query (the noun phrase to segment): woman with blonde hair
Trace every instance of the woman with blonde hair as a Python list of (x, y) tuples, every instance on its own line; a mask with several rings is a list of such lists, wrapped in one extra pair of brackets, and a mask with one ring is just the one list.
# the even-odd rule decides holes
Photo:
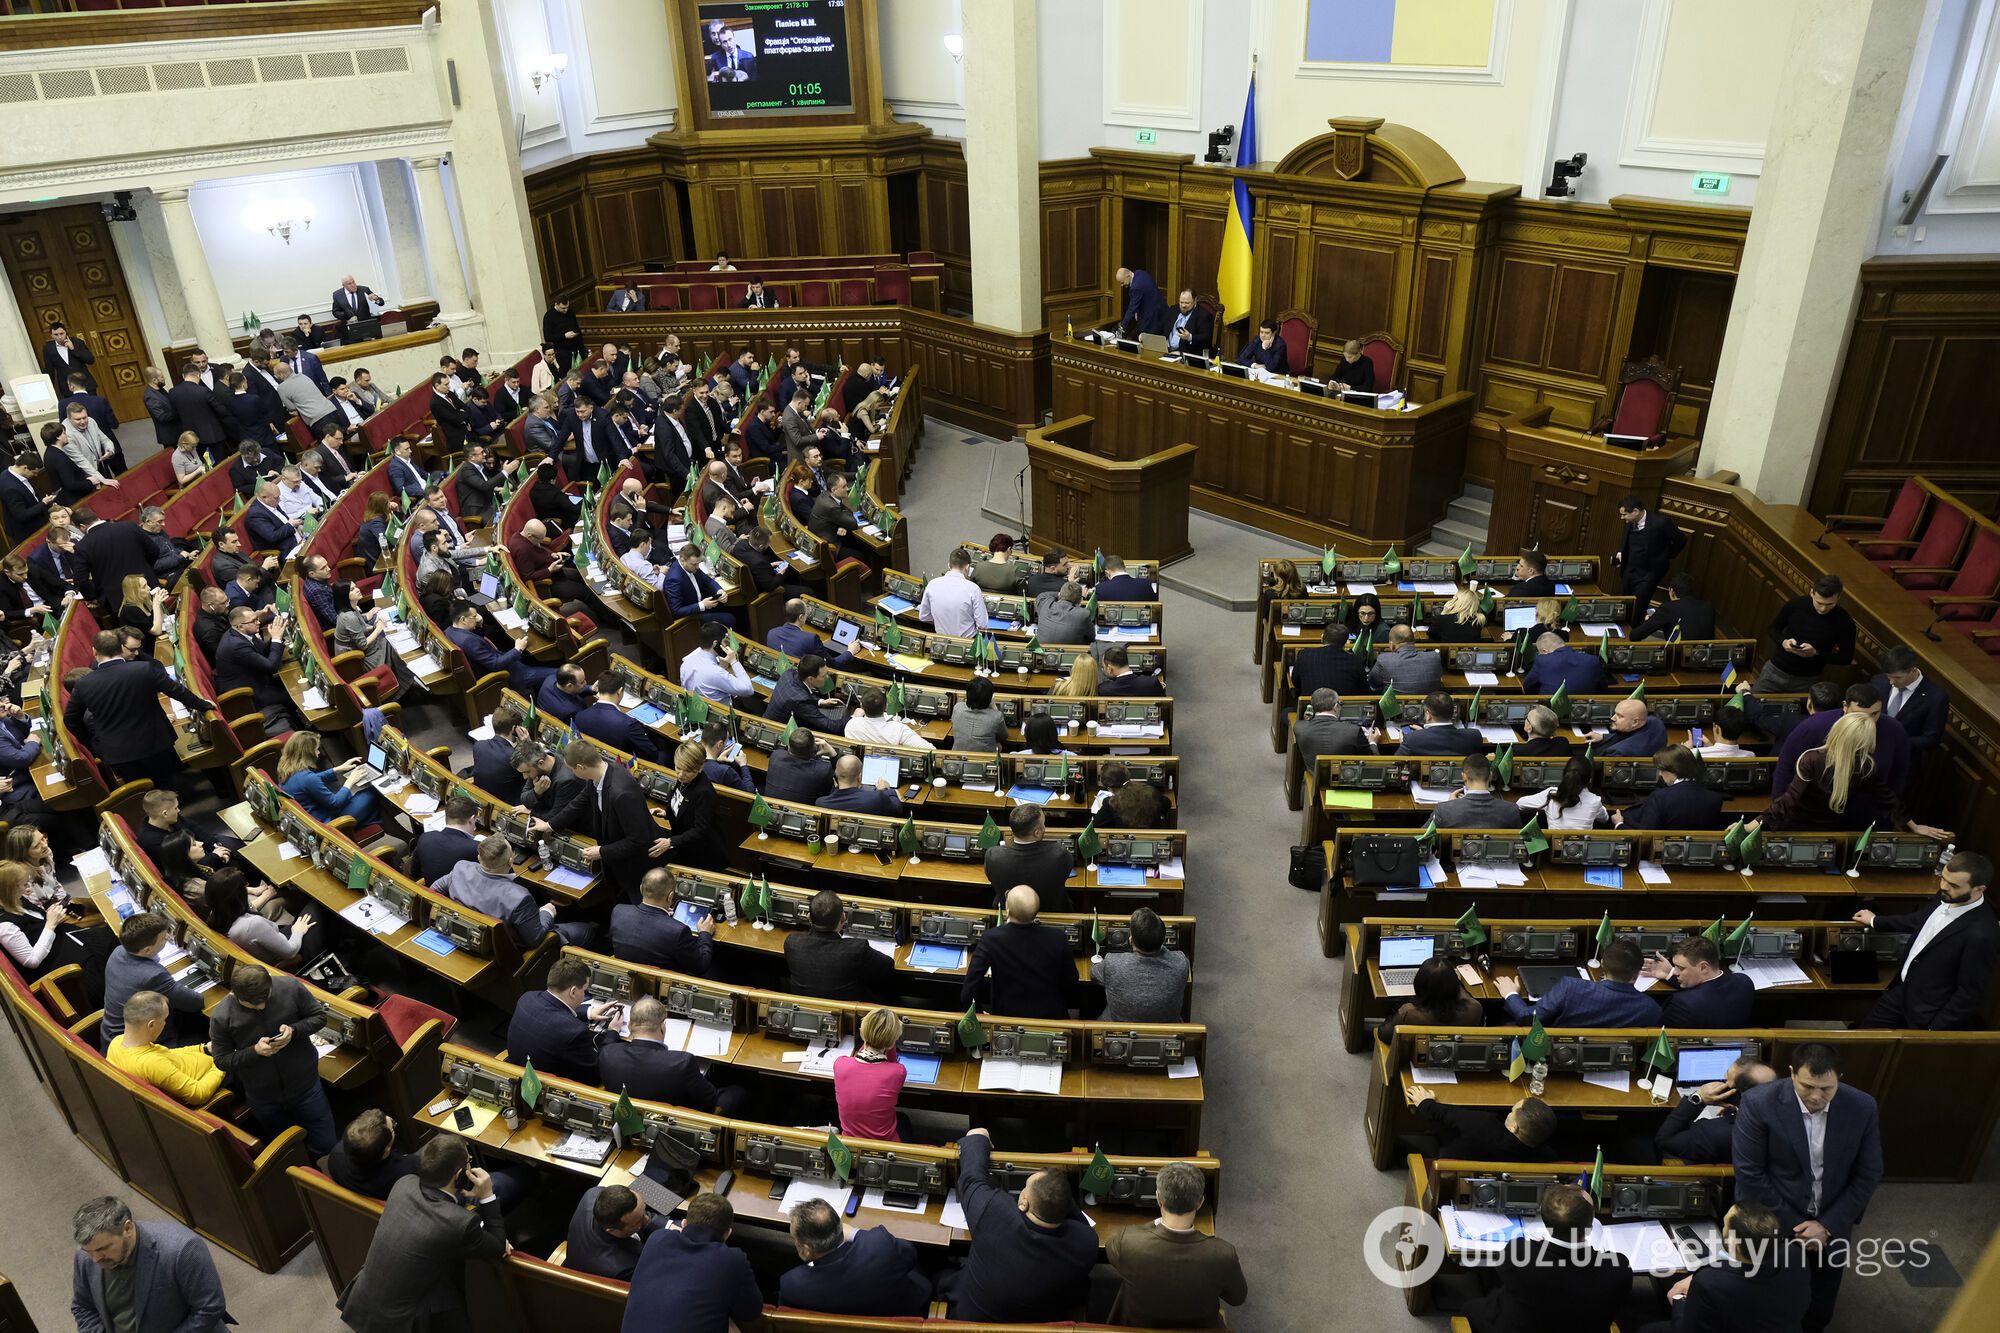
[(1868, 713), (1845, 713), (1833, 725), (1822, 745), (1799, 756), (1791, 782), (1771, 803), (1758, 827), (1776, 830), (1861, 830), (1870, 826), (1918, 832), (1940, 840), (1950, 837), (1944, 830), (1906, 820), (1899, 794), (1891, 789), (1875, 756), (1876, 722)]
[(1079, 652), (1072, 664), (1069, 675), (1050, 690), (1051, 697), (1093, 697), (1097, 695), (1100, 675), (1096, 659), (1087, 652)]
[(881, 390), (873, 390), (848, 413), (847, 426), (853, 438), (865, 443), (871, 439), (886, 426), (890, 407), (889, 396)]
[(52, 846), (44, 832), (33, 824), (17, 823), (6, 832), (3, 861), (21, 864), (28, 868), (31, 881), (26, 892), (31, 899), (42, 901), (68, 897), (68, 892), (60, 882)]
[(706, 771), (707, 751), (700, 739), (685, 739), (675, 751), (673, 768), (676, 781), (674, 790), (667, 803), (670, 827), (666, 859), (678, 865), (719, 871), (724, 868), (724, 850), (717, 822), (715, 788)]
[(1481, 597), (1476, 591), (1468, 587), (1460, 589), (1441, 605), (1429, 619), (1426, 628), (1428, 638), (1433, 642), (1456, 643), (1478, 642), (1483, 639), (1487, 619), (1480, 609)]
[(209, 470), (209, 463), (202, 457), (199, 437), (192, 431), (184, 431), (179, 434), (171, 460), (177, 486), (186, 486), (197, 480)]
[(888, 1008), (876, 1008), (864, 1015), (859, 1028), (860, 1048), (853, 1054), (836, 1057), (833, 1078), (841, 1133), (846, 1136), (889, 1142), (903, 1141), (896, 1107), (907, 1073), (895, 1054), (904, 1027), (900, 1017)]
[(115, 624), (137, 630), (143, 635), (142, 655), (152, 656), (158, 636), (166, 631), (168, 589), (152, 586), (143, 574), (133, 573), (125, 576), (120, 585), (120, 598), (115, 618)]

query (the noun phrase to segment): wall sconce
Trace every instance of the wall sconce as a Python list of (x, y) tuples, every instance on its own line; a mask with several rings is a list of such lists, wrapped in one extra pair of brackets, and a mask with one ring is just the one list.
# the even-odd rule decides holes
[(964, 50), (964, 40), (961, 34), (950, 34), (942, 36), (942, 42), (949, 55), (957, 62), (962, 62)]
[(569, 57), (562, 53), (552, 53), (529, 66), (528, 75), (534, 90), (538, 93), (545, 82), (553, 82), (561, 77), (567, 69)]
[(314, 218), (313, 208), (302, 200), (293, 199), (277, 203), (260, 205), (248, 211), (245, 219), (252, 227), (260, 227), (288, 245), (294, 232), (302, 233), (310, 227)]

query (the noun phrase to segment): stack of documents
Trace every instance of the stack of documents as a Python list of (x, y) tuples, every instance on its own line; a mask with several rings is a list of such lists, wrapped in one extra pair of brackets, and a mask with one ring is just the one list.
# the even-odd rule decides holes
[(1058, 1061), (1026, 1060), (988, 1055), (982, 1059), (978, 1085), (981, 1090), (998, 1090), (1055, 1095), (1060, 1093), (1063, 1065)]
[(1740, 958), (1731, 969), (1750, 976), (1756, 991), (1774, 987), (1812, 984), (1812, 978), (1792, 959), (1783, 957), (1771, 958)]

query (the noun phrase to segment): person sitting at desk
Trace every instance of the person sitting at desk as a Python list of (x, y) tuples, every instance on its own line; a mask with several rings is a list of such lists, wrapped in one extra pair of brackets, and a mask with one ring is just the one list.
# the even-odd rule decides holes
[(343, 1189), (384, 1201), (397, 1181), (417, 1172), (416, 1156), (396, 1149), (395, 1121), (379, 1109), (369, 1108), (359, 1113), (348, 1125), (328, 1158), (326, 1172)]
[(285, 741), (278, 760), (277, 778), (284, 792), (298, 802), (308, 815), (323, 823), (351, 816), (360, 827), (375, 823), (379, 806), (379, 795), (367, 787), (370, 779), (361, 769), (362, 760), (358, 757), (322, 770), (314, 767), (322, 757), (322, 737), (315, 731), (294, 731)]
[(1120, 286), (1127, 287), (1127, 297), (1118, 327), (1122, 336), (1135, 338), (1142, 334), (1165, 335), (1167, 328), (1168, 317), (1166, 301), (1149, 272), (1121, 266), (1113, 276)]
[(1481, 596), (1469, 587), (1458, 591), (1441, 604), (1426, 623), (1427, 638), (1433, 643), (1478, 643), (1484, 639), (1487, 621), (1480, 609)]
[(656, 1217), (629, 1187), (622, 1185), (596, 1185), (583, 1192), (569, 1222), (563, 1268), (624, 1282), (630, 1280), (645, 1242), (667, 1222), (664, 1218)]
[(1513, 580), (1504, 595), (1510, 599), (1538, 599), (1556, 596), (1556, 581), (1546, 573), (1549, 560), (1547, 554), (1537, 549), (1519, 554), (1512, 572)]
[(1693, 747), (1692, 753), (1704, 760), (1754, 757), (1752, 752), (1742, 742), (1753, 730), (1742, 709), (1730, 704), (1716, 709), (1715, 727), (1719, 740)]
[(1556, 734), (1560, 721), (1553, 710), (1538, 703), (1530, 708), (1521, 725), (1527, 738), (1513, 749), (1516, 758), (1542, 757), (1564, 757), (1573, 753), (1574, 747), (1570, 739)]
[[(1794, 731), (1812, 717), (1824, 714), (1836, 715), (1842, 711), (1843, 691), (1835, 681), (1817, 680), (1805, 692), (1804, 709), (1798, 712), (1788, 712), (1766, 706), (1765, 701), (1752, 692), (1748, 683), (1739, 682), (1733, 699), (1724, 707), (1741, 710), (1747, 723), (1779, 746), (1781, 773), (1783, 768), (1782, 747)], [(1774, 774), (1774, 788), (1781, 791), (1780, 774)], [(1830, 716), (1824, 725), (1830, 727), (1833, 720)]]
[(837, 1114), (841, 1133), (859, 1138), (890, 1142), (902, 1142), (896, 1104), (908, 1073), (895, 1055), (904, 1029), (900, 1017), (887, 1008), (875, 1008), (862, 1017), (859, 1027), (859, 1045), (854, 1054), (835, 1058), (833, 1073)]
[(1008, 728), (1005, 717), (993, 703), (995, 691), (992, 679), (977, 675), (968, 682), (963, 697), (953, 705), (951, 716), (951, 750), (978, 753), (997, 753), (1007, 748)]
[(984, 859), (984, 873), (994, 890), (993, 905), (1000, 908), (1014, 885), (1025, 885), (1034, 891), (1038, 902), (1057, 912), (1067, 911), (1067, 881), (1075, 871), (1075, 858), (1070, 844), (1046, 839), (1046, 821), (1042, 805), (1031, 802), (1017, 803), (1006, 815), (1012, 839), (987, 849)]
[(110, 1063), (124, 1074), (148, 1082), (183, 1105), (202, 1107), (220, 1091), (225, 1076), (203, 1045), (172, 1047), (159, 1044), (171, 1012), (167, 996), (155, 990), (140, 990), (125, 1001), (123, 1008), (124, 1030), (109, 1042), (105, 1052)]
[(742, 1115), (751, 1102), (747, 1089), (740, 1087), (719, 1088), (706, 1077), (701, 1062), (689, 1052), (669, 1049), (664, 1035), (669, 1014), (663, 1000), (646, 994), (631, 1005), (628, 1039), (607, 1041), (599, 1051), (602, 1085), (608, 1088), (621, 1088), (635, 1099), (660, 1102), (726, 1116)]
[(1665, 582), (1666, 599), (1633, 630), (1632, 638), (1635, 642), (1657, 635), (1673, 639), (1676, 630), (1681, 640), (1703, 640), (1716, 638), (1716, 619), (1713, 604), (1695, 595), (1697, 586), (1692, 574), (1683, 571), (1674, 575)]
[(852, 659), (852, 654), (838, 645), (828, 645), (807, 624), (807, 605), (802, 599), (794, 597), (785, 603), (785, 621), (771, 629), (767, 635), (767, 645), (791, 657), (799, 658), (809, 654), (821, 655), (832, 667), (845, 668)]
[(429, 478), (413, 459), (414, 440), (406, 435), (399, 435), (392, 440), (387, 476), (391, 488), (401, 500), (420, 500), (429, 484)]
[(515, 813), (530, 817), (530, 832), (538, 837), (560, 835), (572, 829), (588, 827), (593, 814), (596, 795), (590, 786), (579, 781), (560, 757), (539, 742), (524, 739), (515, 745), (510, 759), (523, 784), (522, 798), (525, 803), (515, 806)]
[(1607, 820), (1603, 799), (1590, 786), (1594, 776), (1594, 766), (1579, 755), (1566, 761), (1558, 783), (1523, 798), (1518, 803), (1519, 812), (1541, 815), (1545, 829), (1586, 830), (1602, 826)]
[(1663, 1023), (1669, 1028), (1708, 1029), (1746, 1028), (1752, 1025), (1755, 987), (1749, 974), (1727, 970), (1715, 941), (1699, 934), (1685, 936), (1674, 943), (1670, 958), (1658, 955), (1642, 964), (1642, 972), (1653, 980), (1670, 984), (1675, 989), (1667, 995)]
[(904, 804), (888, 780), (878, 779), (870, 786), (864, 786), (862, 781), (863, 765), (859, 755), (846, 754), (839, 757), (834, 764), (834, 787), (815, 803), (822, 809), (892, 817), (906, 813)]
[(1438, 651), (1414, 647), (1414, 633), (1408, 625), (1398, 624), (1389, 629), (1387, 641), (1388, 647), (1377, 655), (1369, 674), (1369, 683), (1378, 689), (1393, 685), (1400, 696), (1422, 696), (1438, 690), (1443, 677), (1443, 659)]
[(1807, 751), (1824, 745), (1832, 729), (1843, 716), (1858, 714), (1872, 720), (1874, 736), (1873, 761), (1879, 770), (1882, 784), (1893, 794), (1905, 791), (1911, 775), (1909, 734), (1899, 721), (1885, 716), (1883, 696), (1872, 684), (1859, 683), (1848, 686), (1841, 694), (1841, 709), (1817, 711), (1791, 729), (1778, 749), (1771, 787), (1773, 796), (1782, 794), (1796, 775), (1798, 761)]
[(1059, 646), (1086, 646), (1094, 643), (1096, 635), (1095, 617), (1085, 605), (1083, 589), (1076, 582), (1066, 582), (1058, 593), (1043, 593), (1036, 600), (1035, 636), (1043, 644)]
[(1175, 309), (1169, 312), (1169, 321), (1166, 332), (1168, 351), (1180, 354), (1204, 354), (1215, 345), (1215, 323), (1212, 313), (1198, 304), (1192, 291), (1184, 288), (1180, 291)]
[[(785, 1271), (779, 1278), (779, 1303), (787, 1307), (839, 1315), (893, 1318), (924, 1316), (932, 1296), (932, 1284), (924, 1272), (914, 1243), (896, 1236), (883, 1224), (847, 1233), (838, 1212), (822, 1199), (810, 1199), (791, 1210), (790, 1234), (801, 1263)], [(836, 1067), (854, 1058), (843, 1056), (836, 1059)]]
[(481, 913), (501, 920), (523, 954), (537, 948), (552, 928), (565, 942), (585, 946), (595, 941), (596, 929), (590, 922), (554, 923), (556, 907), (549, 903), (538, 904), (531, 892), (515, 878), (512, 843), (504, 834), (492, 834), (479, 841), (475, 858), (457, 863), (430, 885), (434, 890)]
[(506, 804), (513, 805), (519, 802), (524, 784), (521, 775), (515, 770), (512, 757), (515, 745), (530, 738), (520, 713), (513, 705), (501, 704), (494, 709), (487, 722), (492, 734), (474, 743), (469, 774), (475, 786)]
[(1884, 917), (1863, 909), (1851, 918), (1870, 929), (1914, 935), (1897, 975), (1859, 1026), (1937, 1031), (1979, 1028), (2000, 933), (1985, 897), (1993, 875), (1993, 862), (1979, 853), (1959, 852), (1938, 867), (1938, 902), (1904, 914)]
[(1438, 757), (1483, 755), (1486, 745), (1484, 737), (1477, 727), (1463, 727), (1455, 724), (1456, 704), (1450, 695), (1435, 689), (1424, 696), (1424, 721), (1421, 727), (1406, 727), (1402, 741), (1396, 752), (1397, 756)]
[(296, 525), (283, 511), (279, 482), (272, 478), (264, 478), (257, 484), (256, 497), (244, 512), (244, 523), (252, 549), (274, 551), (281, 560), (291, 555), (298, 543), (299, 535)]
[[(243, 869), (235, 864), (218, 868), (205, 882), (201, 899), (210, 927), (227, 935), (230, 941), (271, 967), (295, 971), (301, 963), (319, 957), (325, 948), (326, 932), (316, 903), (310, 903), (292, 919), (288, 933), (252, 907), (251, 891)], [(268, 895), (269, 886), (258, 886)]]
[(1207, 1189), (1202, 1171), (1188, 1162), (1170, 1162), (1157, 1172), (1156, 1202), (1160, 1215), (1151, 1226), (1131, 1226), (1105, 1238), (1106, 1256), (1123, 1281), (1109, 1317), (1126, 1325), (1150, 1327), (1220, 1327), (1225, 1324), (1220, 1305), (1242, 1305), (1249, 1293), (1235, 1246), (1200, 1229), (1197, 1222)]
[(590, 968), (582, 959), (567, 955), (558, 958), (549, 969), (545, 989), (525, 992), (516, 1003), (508, 1028), (506, 1046), (510, 1061), (522, 1065), (532, 1060), (538, 1072), (593, 1085), (600, 1083), (600, 1046), (611, 1034), (606, 1024), (618, 1006), (616, 1001), (586, 1002)]
[(570, 725), (594, 696), (583, 669), (573, 663), (559, 664), (532, 697), (537, 711)]
[(1006, 892), (1004, 924), (987, 930), (975, 944), (961, 988), (960, 1003), (972, 1005), (984, 998), (983, 1010), (1011, 1018), (1067, 1019), (1078, 983), (1075, 960), (1063, 930), (1038, 922), (1039, 898), (1033, 889), (1019, 884)]
[(1408, 1103), (1420, 1121), (1435, 1129), (1438, 1147), (1426, 1156), (1486, 1162), (1546, 1162), (1555, 1158), (1548, 1145), (1558, 1127), (1555, 1113), (1540, 1097), (1522, 1097), (1503, 1117), (1484, 1110), (1446, 1105), (1438, 1101), (1432, 1086), (1413, 1082), (1407, 1092)]
[(1413, 998), (1400, 1006), (1376, 1031), (1377, 1039), (1386, 1045), (1392, 1044), (1398, 1025), (1466, 1027), (1482, 1026), (1485, 1022), (1484, 1012), (1479, 1002), (1470, 996), (1457, 972), (1458, 960), (1446, 955), (1434, 955), (1418, 965), (1412, 982)]
[(859, 1002), (880, 1002), (896, 994), (897, 975), (893, 957), (874, 948), (867, 939), (845, 936), (846, 912), (844, 901), (831, 890), (818, 890), (808, 904), (809, 931), (792, 931), (785, 939), (784, 954), (790, 992), (814, 997)]
[(118, 928), (119, 944), (107, 959), (104, 976), (103, 1014), (100, 1023), (100, 1045), (107, 1047), (124, 1029), (124, 1012), (127, 1001), (142, 991), (158, 992), (166, 998), (171, 1009), (180, 1017), (173, 1020), (178, 1044), (197, 1039), (192, 1034), (206, 1028), (202, 1020), (205, 1008), (202, 994), (181, 983), (157, 960), (170, 938), (170, 922), (164, 914), (148, 911), (126, 918)]
[(1182, 1020), (1189, 974), (1188, 960), (1182, 951), (1165, 948), (1166, 929), (1158, 914), (1147, 906), (1134, 909), (1129, 919), (1130, 950), (1100, 957), (1091, 963), (1090, 978), (1104, 987), (1106, 1002), (1099, 1020), (1109, 1022), (1176, 1023)]
[(646, 1242), (633, 1275), (624, 1313), (624, 1326), (633, 1329), (672, 1329), (679, 1333), (721, 1333), (733, 1323), (740, 1328), (754, 1327), (762, 1313), (762, 1297), (747, 1254), (726, 1244), (733, 1230), (734, 1209), (725, 1197), (704, 1191), (687, 1200), (683, 1220), (659, 1230)]
[(1327, 382), (1341, 391), (1356, 392), (1386, 392), (1388, 387), (1376, 384), (1374, 361), (1363, 355), (1363, 342), (1359, 339), (1349, 339), (1343, 346), (1340, 360)]
[(1508, 1246), (1497, 1272), (1498, 1285), (1466, 1309), (1473, 1333), (1544, 1333), (1556, 1327), (1567, 1333), (1605, 1333), (1632, 1292), (1633, 1271), (1624, 1255), (1602, 1253), (1589, 1243), (1598, 1207), (1589, 1192), (1573, 1184), (1555, 1184), (1543, 1191), (1539, 1214), (1548, 1236), (1541, 1242), (1520, 1238)]
[(1796, 1328), (1812, 1297), (1808, 1267), (1782, 1251), (1778, 1213), (1760, 1202), (1741, 1198), (1726, 1211), (1721, 1222), (1723, 1244), (1719, 1262), (1704, 1264), (1673, 1284), (1667, 1292), (1674, 1330), (1713, 1330), (1717, 1333), (1758, 1333)]
[(1591, 739), (1597, 742), (1594, 752), (1601, 757), (1654, 754), (1668, 743), (1665, 723), (1653, 715), (1645, 700), (1628, 698), (1618, 702), (1614, 707), (1607, 732)]
[(1155, 602), (1159, 600), (1158, 590), (1155, 584), (1127, 573), (1124, 558), (1114, 554), (1105, 556), (1103, 577), (1096, 587), (1099, 602)]
[(664, 758), (650, 728), (624, 711), (619, 704), (622, 688), (621, 680), (608, 674), (596, 681), (594, 700), (575, 714), (570, 723), (576, 731), (634, 757), (656, 763), (662, 763)]
[[(259, 628), (259, 612), (250, 605), (236, 605), (230, 611), (230, 631), (218, 642), (213, 684), (220, 696), (245, 690), (260, 713), (267, 737), (275, 738), (295, 730), (302, 722), (293, 709), (291, 697), (279, 673), (285, 658), (285, 638), (292, 624), (288, 616), (274, 615), (267, 625)], [(255, 578), (257, 570), (247, 566), (238, 578)]]
[(1733, 1156), (1733, 1136), (1740, 1095), (1777, 1077), (1773, 1067), (1752, 1059), (1740, 1058), (1730, 1063), (1721, 1080), (1707, 1082), (1683, 1093), (1680, 1101), (1669, 1113), (1656, 1134), (1654, 1143), (1662, 1158), (1676, 1158), (1689, 1165), (1729, 1164)]
[(1702, 783), (1702, 761), (1684, 745), (1674, 744), (1663, 747), (1653, 757), (1660, 784), (1639, 801), (1613, 816), (1612, 821), (1619, 829), (1646, 830), (1709, 830), (1723, 827), (1727, 821), (1723, 815), (1725, 796)]
[(1435, 818), (1438, 828), (1517, 829), (1522, 821), (1521, 809), (1515, 803), (1494, 795), (1490, 790), (1492, 773), (1490, 760), (1483, 752), (1465, 755), (1463, 762), (1463, 784), (1460, 795), (1436, 806)]
[(826, 680), (827, 665), (817, 654), (808, 653), (800, 657), (777, 681), (764, 712), (764, 718), (779, 724), (795, 721), (801, 728), (833, 735), (841, 734), (840, 710), (829, 703), (830, 712), (820, 706), (822, 685)]
[(1129, 665), (1129, 650), (1122, 643), (1113, 643), (1105, 649), (1102, 655), (1102, 673), (1097, 692), (1102, 696), (1150, 697), (1166, 697), (1167, 692), (1158, 673), (1138, 673)]
[(255, 618), (275, 606), (276, 586), (261, 566), (245, 563), (238, 568), (234, 577), (223, 588), (232, 610), (248, 609)]
[(1522, 678), (1522, 690), (1529, 694), (1553, 695), (1560, 687), (1570, 695), (1599, 693), (1604, 689), (1608, 673), (1604, 661), (1595, 653), (1570, 646), (1562, 635), (1552, 631), (1543, 634), (1534, 641), (1536, 654), (1532, 664)]
[(712, 945), (715, 928), (714, 913), (703, 912), (698, 926), (690, 927), (674, 915), (677, 899), (672, 873), (656, 866), (640, 877), (637, 903), (621, 903), (611, 908), (610, 925), (613, 957), (693, 975), (707, 975), (713, 963)]
[(241, 535), (234, 527), (222, 527), (212, 534), (211, 574), (215, 584), (224, 585), (233, 582), (237, 573), (248, 564), (262, 569), (267, 577), (275, 576), (279, 568), (279, 559), (275, 556), (264, 556), (261, 561), (245, 552)]
[(1634, 986), (1644, 960), (1637, 945), (1623, 938), (1614, 940), (1602, 950), (1599, 967), (1603, 978), (1594, 982), (1570, 975), (1559, 980), (1538, 1001), (1531, 1003), (1521, 995), (1522, 985), (1517, 977), (1505, 976), (1495, 978), (1494, 985), (1501, 993), (1509, 1021), (1525, 1026), (1538, 1017), (1545, 1027), (1617, 1027), (1654, 1028), (1660, 1025), (1660, 1008)]
[(1340, 716), (1341, 696), (1330, 688), (1318, 688), (1311, 693), (1312, 715), (1294, 723), (1293, 733), (1304, 767), (1310, 771), (1319, 755), (1363, 755), (1377, 753), (1375, 728), (1363, 726)]
[(478, 804), (466, 795), (454, 793), (442, 802), (443, 827), (421, 831), (414, 844), (411, 866), (412, 876), (427, 884), (434, 884), (445, 877), (460, 863), (477, 859), (480, 851), (480, 841), (477, 829)]
[(1022, 591), (1029, 599), (1038, 601), (1043, 594), (1059, 592), (1065, 583), (1078, 580), (1075, 568), (1062, 551), (1053, 550), (1044, 554), (1040, 567), (1027, 573), (1023, 583)]
[(736, 614), (724, 606), (726, 599), (718, 580), (701, 569), (701, 552), (693, 543), (681, 547), (674, 562), (667, 566), (660, 585), (666, 595), (673, 614), (678, 617), (694, 617), (733, 628), (738, 624)]
[(680, 672), (682, 688), (695, 692), (714, 703), (728, 706), (755, 695), (756, 687), (740, 659), (727, 645), (730, 631), (720, 624), (705, 621), (700, 628), (700, 646), (682, 658)]
[(785, 744), (771, 752), (764, 785), (765, 797), (807, 804), (815, 803), (833, 788), (833, 750), (829, 744), (815, 736), (811, 730), (801, 726)]
[(482, 616), (479, 606), (466, 602), (456, 606), (445, 637), (465, 655), (469, 669), (475, 679), (495, 672), (504, 673), (510, 686), (521, 693), (534, 697), (544, 683), (554, 675), (554, 669), (534, 663), (525, 657), (526, 638), (515, 639), (513, 648), (504, 653), (496, 650), (480, 631)]
[(1288, 372), (1289, 361), (1286, 343), (1278, 336), (1276, 326), (1271, 320), (1263, 320), (1258, 324), (1256, 337), (1244, 345), (1237, 358), (1239, 365), (1256, 366), (1273, 375), (1281, 375)]
[(988, 541), (988, 557), (974, 561), (970, 568), (970, 577), (984, 592), (999, 595), (1016, 595), (1021, 593), (1027, 567), (1012, 557), (1014, 538), (1006, 533), (997, 533)]
[(1302, 650), (1293, 658), (1289, 674), (1291, 686), (1298, 695), (1311, 695), (1322, 689), (1359, 696), (1367, 691), (1369, 663), (1363, 656), (1347, 651), (1345, 647), (1350, 632), (1340, 621), (1329, 621), (1323, 629), (1321, 646)]
[(900, 717), (888, 715), (886, 711), (887, 696), (883, 690), (872, 686), (862, 690), (858, 696), (858, 708), (847, 720), (845, 735), (850, 740), (866, 744), (895, 746), (926, 751), (934, 750), (935, 746)]
[(991, 1135), (986, 1129), (974, 1127), (959, 1142), (959, 1189), (970, 1232), (969, 1252), (949, 1291), (951, 1318), (976, 1322), (1042, 1322), (1063, 1319), (1083, 1307), (1098, 1248), (1098, 1236), (1076, 1207), (1068, 1178), (1055, 1170), (1038, 1170), (1025, 1182), (1018, 1199), (992, 1181), (990, 1173)]

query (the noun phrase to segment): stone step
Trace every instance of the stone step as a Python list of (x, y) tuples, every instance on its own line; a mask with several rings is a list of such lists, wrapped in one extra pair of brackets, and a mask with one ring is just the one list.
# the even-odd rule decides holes
[(1475, 498), (1485, 503), (1489, 506), (1494, 497), (1494, 490), (1489, 487), (1469, 482), (1465, 484), (1464, 495), (1468, 498)]
[(1469, 497), (1461, 497), (1449, 503), (1447, 518), (1484, 533), (1491, 527), (1491, 509), (1488, 503)]
[(1413, 554), (1427, 557), (1444, 558), (1456, 556), (1462, 551), (1463, 546), (1450, 546), (1443, 543), (1427, 539), (1416, 547)]
[(1486, 533), (1484, 527), (1474, 527), (1448, 517), (1434, 526), (1431, 535), (1431, 541), (1448, 545), (1454, 554), (1461, 552), (1469, 542), (1475, 555), (1484, 553)]

